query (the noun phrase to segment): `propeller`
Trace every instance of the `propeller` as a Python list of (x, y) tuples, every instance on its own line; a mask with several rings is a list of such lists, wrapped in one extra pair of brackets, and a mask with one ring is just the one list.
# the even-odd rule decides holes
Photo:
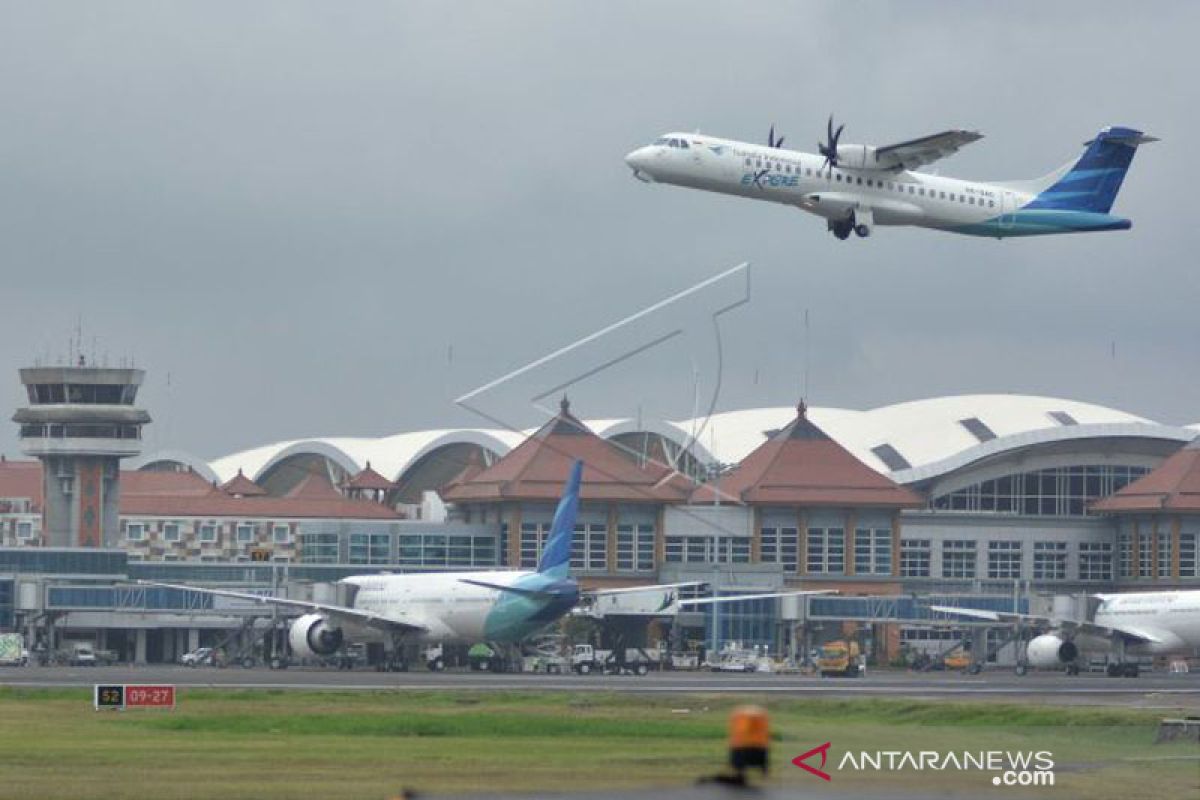
[(775, 148), (781, 148), (786, 137), (780, 136), (778, 140), (775, 139), (775, 133), (773, 123), (769, 131), (768, 140), (768, 147)]
[(836, 167), (838, 163), (838, 156), (837, 152), (838, 142), (844, 128), (844, 124), (838, 126), (836, 133), (833, 128), (833, 120), (832, 115), (829, 118), (827, 126), (827, 144), (818, 143), (819, 153), (825, 157), (825, 161), (821, 168), (830, 167)]

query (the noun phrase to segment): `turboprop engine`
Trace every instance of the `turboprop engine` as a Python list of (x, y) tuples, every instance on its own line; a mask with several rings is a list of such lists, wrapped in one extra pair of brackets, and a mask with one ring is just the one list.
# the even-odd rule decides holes
[(876, 169), (878, 165), (876, 154), (876, 147), (858, 144), (846, 144), (837, 146), (837, 166), (852, 169)]
[(320, 614), (314, 613), (302, 616), (294, 621), (289, 630), (289, 641), (292, 651), (297, 657), (304, 658), (332, 655), (342, 646), (343, 634), (341, 628), (331, 626), (328, 619)]
[(1027, 649), (1027, 659), (1030, 664), (1039, 668), (1056, 668), (1068, 664), (1073, 663), (1079, 654), (1078, 648), (1074, 642), (1066, 640), (1055, 634), (1044, 634), (1036, 637), (1029, 642)]

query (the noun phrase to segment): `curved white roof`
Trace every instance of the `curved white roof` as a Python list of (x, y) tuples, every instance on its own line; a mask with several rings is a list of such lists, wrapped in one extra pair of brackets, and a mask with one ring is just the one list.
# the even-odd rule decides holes
[(364, 468), (369, 460), (373, 469), (392, 480), (396, 480), (412, 465), (429, 452), (446, 445), (464, 443), (475, 444), (501, 454), (506, 453), (526, 438), (523, 434), (500, 430), (470, 429), (448, 429), (408, 432), (380, 438), (332, 437), (285, 441), (259, 447), (222, 457), (212, 462), (212, 470), (224, 481), (233, 478), (240, 468), (250, 479), (257, 480), (278, 463), (292, 456), (303, 454), (317, 454), (326, 457), (352, 474)]
[[(1164, 426), (1137, 415), (1089, 403), (1039, 396), (990, 394), (941, 397), (895, 404), (864, 411), (823, 407), (809, 408), (808, 418), (865, 463), (879, 471), (910, 479), (909, 470), (924, 469), (974, 451), (989, 442), (988, 451), (1036, 443), (1027, 437), (1034, 432), (1043, 432), (1047, 439), (1078, 438), (1082, 435), (1149, 435), (1186, 441), (1182, 428)], [(764, 432), (785, 426), (797, 413), (794, 407), (773, 407), (713, 414), (700, 438), (720, 462), (737, 463), (764, 440)], [(888, 444), (909, 464), (909, 469), (893, 469), (873, 449)], [(975, 419), (985, 427), (975, 429), (984, 435), (995, 435), (993, 439), (980, 438), (961, 422)], [(687, 430), (703, 425), (703, 421), (685, 420), (676, 424)], [(1090, 428), (1095, 425), (1132, 427), (1108, 429), (1106, 434)], [(1016, 442), (1011, 437), (1026, 437), (1026, 441)]]
[[(1196, 436), (1200, 423), (1189, 428), (1163, 425), (1139, 416), (1098, 405), (1057, 398), (1023, 395), (988, 394), (941, 397), (900, 403), (863, 411), (831, 407), (811, 407), (807, 414), (813, 422), (869, 466), (902, 482), (917, 480), (957, 468), (997, 452), (1046, 442), (1107, 436), (1160, 438), (1185, 442)], [(467, 428), (407, 432), (380, 438), (327, 437), (279, 442), (239, 452), (211, 461), (212, 472), (225, 482), (240, 470), (256, 481), (275, 464), (295, 454), (321, 454), (354, 474), (370, 461), (373, 468), (390, 479), (397, 479), (424, 455), (448, 444), (471, 443), (504, 455), (533, 432)], [(679, 421), (616, 419), (585, 420), (591, 429), (604, 438), (641, 430), (660, 434), (683, 446), (691, 444), (691, 452), (701, 462), (737, 463), (765, 440), (766, 433), (787, 425), (796, 415), (795, 406), (781, 406), (721, 412), (710, 417)], [(887, 464), (874, 450), (887, 444), (908, 464)]]

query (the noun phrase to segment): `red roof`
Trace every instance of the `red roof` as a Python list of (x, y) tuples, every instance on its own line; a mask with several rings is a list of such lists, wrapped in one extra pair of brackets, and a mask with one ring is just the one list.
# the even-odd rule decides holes
[[(324, 475), (310, 475), (285, 497), (257, 496), (236, 497), (191, 472), (121, 471), (120, 514), (133, 516), (194, 517), (364, 519), (397, 520), (403, 517), (396, 511), (378, 503), (342, 497)], [(0, 465), (0, 498), (31, 498), (40, 510), (42, 498), (41, 464), (36, 461), (2, 461)]]
[(569, 403), (564, 399), (560, 413), (517, 447), (491, 466), (469, 475), (470, 468), (441, 489), (441, 495), (446, 501), (511, 500), (529, 500), (552, 501), (559, 499), (573, 462), (580, 459), (584, 462), (581, 490), (581, 499), (647, 503), (684, 502), (691, 485), (672, 470), (653, 465), (641, 467), (612, 444), (597, 436), (569, 411)]
[(239, 468), (237, 475), (221, 486), (224, 491), (231, 495), (239, 495), (247, 497), (267, 495), (267, 491), (243, 474), (243, 471)]
[(922, 498), (867, 466), (808, 420), (802, 403), (794, 421), (774, 435), (743, 459), (739, 466), (713, 484), (707, 484), (696, 489), (691, 499), (695, 503), (712, 503), (717, 498), (745, 503), (793, 506), (830, 506), (907, 508), (923, 506)]
[(377, 490), (391, 490), (395, 484), (373, 469), (368, 461), (364, 469), (358, 473), (349, 481), (345, 484), (345, 488), (350, 489)]
[(1129, 484), (1109, 497), (1091, 504), (1092, 511), (1116, 513), (1124, 512), (1173, 511), (1200, 513), (1200, 436), (1173, 455), (1152, 472)]

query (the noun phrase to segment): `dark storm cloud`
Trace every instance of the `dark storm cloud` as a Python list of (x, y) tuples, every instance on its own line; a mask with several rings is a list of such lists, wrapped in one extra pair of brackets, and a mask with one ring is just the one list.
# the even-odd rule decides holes
[[(1011, 390), (1101, 402), (1177, 424), (1198, 421), (1196, 227), (1189, 216), (1197, 169), (1190, 144), (1198, 122), (1189, 53), (1199, 15), (1192, 3), (1160, 4), (1136, 16), (1128, 3), (1029, 4), (161, 3), (4, 3), (0, 39), (0, 258), (5, 274), (0, 347), (9, 407), (21, 402), (14, 371), (32, 358), (61, 355), (78, 316), (111, 360), (131, 355), (151, 372), (144, 399), (157, 418), (149, 442), (214, 455), (276, 439), (321, 434), (384, 434), (407, 428), (477, 423), (452, 403), (454, 396), (744, 259), (754, 263), (754, 300), (725, 324), (724, 407), (793, 403), (801, 382), (803, 312), (810, 309), (811, 401), (859, 408), (942, 393)], [(1136, 221), (1131, 233), (999, 242), (883, 228), (869, 241), (836, 242), (817, 219), (777, 207), (634, 182), (620, 157), (664, 130), (685, 129), (759, 141), (773, 122), (797, 146), (812, 150), (830, 111), (848, 124), (844, 140), (884, 143), (950, 127), (978, 128), (988, 137), (937, 167), (949, 174), (985, 179), (1034, 177), (1076, 156), (1080, 143), (1105, 124), (1131, 124), (1165, 139), (1138, 156), (1114, 210)], [(665, 351), (660, 362), (628, 366), (610, 381), (592, 381), (575, 405), (584, 415), (690, 414), (693, 397), (688, 354)], [(15, 451), (12, 426), (0, 433), (0, 451)]]

